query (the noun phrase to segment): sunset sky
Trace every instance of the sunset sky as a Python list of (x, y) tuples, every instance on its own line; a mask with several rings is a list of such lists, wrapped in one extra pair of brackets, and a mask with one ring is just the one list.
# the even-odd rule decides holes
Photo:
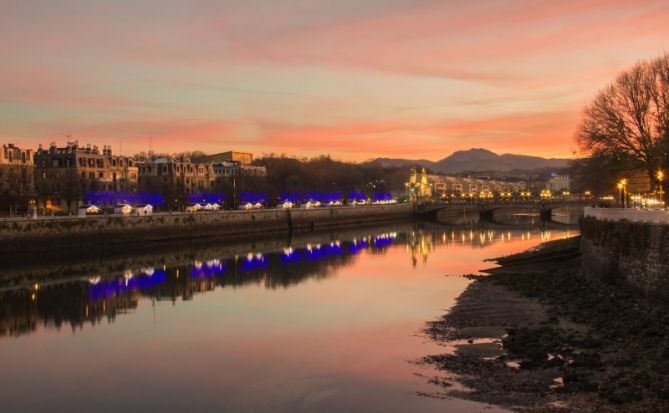
[(440, 159), (457, 150), (480, 146), (501, 153), (518, 153), (569, 158), (577, 148), (573, 137), (583, 105), (618, 73), (638, 61), (669, 52), (669, 1), (613, 1), (329, 0), (0, 0), (0, 141), (35, 146), (53, 141), (64, 145), (68, 135), (82, 143), (109, 144), (126, 154), (148, 149), (150, 136), (156, 151), (202, 150), (212, 152), (232, 149), (306, 156), (328, 153), (339, 159), (360, 161), (379, 156)]

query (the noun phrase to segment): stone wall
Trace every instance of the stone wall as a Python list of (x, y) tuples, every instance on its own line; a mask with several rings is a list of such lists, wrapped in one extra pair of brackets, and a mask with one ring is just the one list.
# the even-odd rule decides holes
[(18, 252), (32, 252), (63, 249), (101, 247), (177, 240), (206, 238), (231, 239), (266, 234), (287, 233), (291, 231), (307, 231), (316, 229), (412, 218), (413, 206), (409, 204), (397, 205), (284, 210), (228, 211), (205, 213), (192, 213), (156, 214), (148, 216), (119, 216), (77, 217), (7, 220), (0, 221), (0, 255)]
[(611, 283), (628, 286), (647, 295), (663, 298), (669, 298), (669, 225), (661, 225), (645, 223), (634, 223), (627, 221), (608, 221), (587, 217), (581, 220), (581, 244), (583, 273), (589, 277)]

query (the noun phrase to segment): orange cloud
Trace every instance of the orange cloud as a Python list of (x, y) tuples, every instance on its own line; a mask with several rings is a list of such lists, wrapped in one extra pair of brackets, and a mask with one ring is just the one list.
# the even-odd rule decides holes
[(63, 0), (56, 6), (39, 6), (26, 2), (4, 2), (0, 7), (0, 108), (0, 139), (32, 145), (70, 134), (100, 144), (122, 141), (126, 151), (147, 149), (149, 137), (153, 137), (155, 149), (169, 151), (195, 149), (214, 151), (234, 147), (253, 151), (313, 155), (326, 152), (341, 158), (360, 160), (378, 156), (441, 158), (454, 150), (485, 146), (494, 151), (569, 156), (581, 106), (619, 71), (644, 58), (656, 56), (664, 50), (669, 33), (669, 8), (664, 0), (526, 2), (519, 0), (499, 2), (444, 1), (440, 2), (343, 0), (335, 2), (304, 0), (280, 2), (253, 0), (249, 3), (225, 0), (192, 3), (164, 0), (159, 11), (152, 2), (138, 0), (130, 8), (123, 2), (84, 2)]

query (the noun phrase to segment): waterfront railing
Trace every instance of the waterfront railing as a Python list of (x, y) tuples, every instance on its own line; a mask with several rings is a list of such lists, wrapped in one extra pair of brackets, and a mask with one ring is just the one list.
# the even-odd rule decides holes
[(669, 210), (657, 209), (614, 208), (604, 208), (586, 207), (584, 210), (584, 217), (591, 217), (599, 220), (616, 221), (620, 221), (625, 220), (631, 222), (662, 224), (669, 224)]

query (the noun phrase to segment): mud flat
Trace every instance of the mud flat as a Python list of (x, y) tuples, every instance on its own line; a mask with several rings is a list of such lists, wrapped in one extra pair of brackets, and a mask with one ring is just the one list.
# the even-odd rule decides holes
[(618, 287), (586, 278), (580, 275), (580, 259), (577, 252), (579, 240), (575, 238), (550, 243), (518, 255), (497, 259), (500, 266), (488, 271), (488, 275), (470, 277), (474, 280), (449, 312), (426, 326), (427, 334), (447, 347), (446, 353), (426, 357), (420, 362), (436, 366), (443, 374), (431, 380), (443, 387), (450, 396), (491, 403), (522, 412), (669, 412), (669, 305)]

